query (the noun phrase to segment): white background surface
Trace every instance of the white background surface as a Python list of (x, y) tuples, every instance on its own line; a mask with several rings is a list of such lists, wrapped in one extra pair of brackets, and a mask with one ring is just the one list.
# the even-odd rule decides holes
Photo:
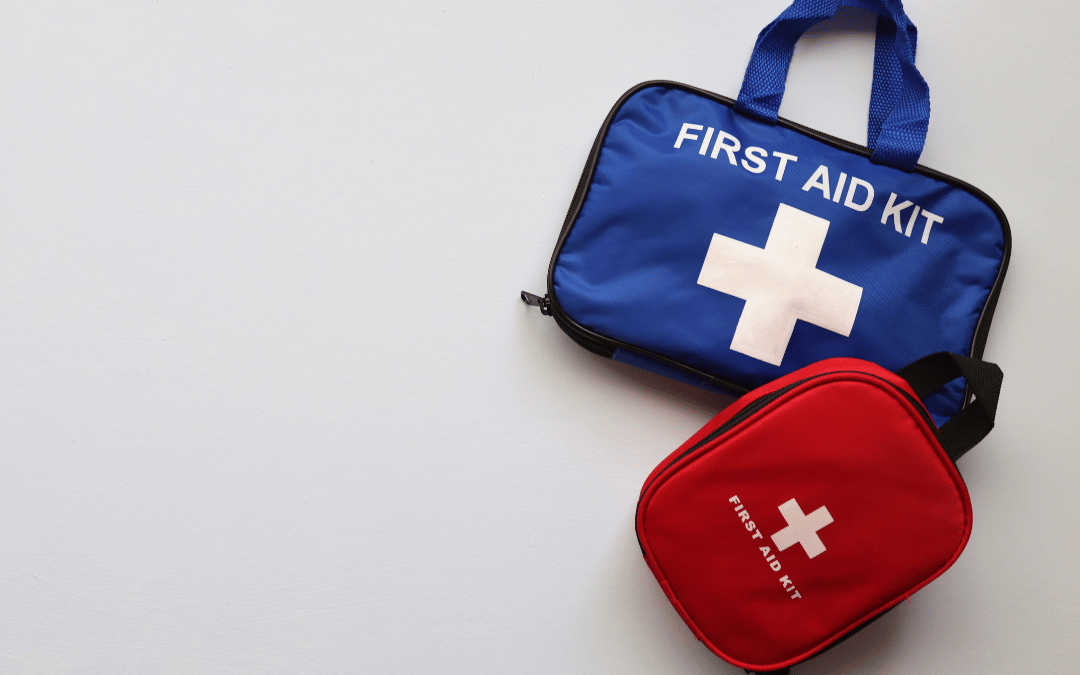
[[(517, 298), (521, 288), (543, 293), (548, 260), (594, 134), (617, 97), (639, 81), (664, 77), (735, 96), (757, 31), (788, 4), (783, 0), (616, 1), (161, 2), (8, 3), (0, 17), (0, 640), (0, 672), (53, 674), (306, 673), (739, 673), (697, 643), (668, 604), (640, 557), (631, 526), (636, 496), (648, 471), (728, 401), (590, 355)], [(908, 0), (934, 108), (923, 163), (981, 187), (999, 203), (1012, 222), (1015, 251), (985, 355), (1007, 373), (996, 431), (960, 463), (974, 502), (975, 529), (965, 555), (943, 577), (858, 636), (794, 673), (1076, 673), (1080, 650), (1077, 347), (1078, 270), (1076, 4)], [(781, 115), (862, 144), (874, 38), (857, 12), (800, 43)]]

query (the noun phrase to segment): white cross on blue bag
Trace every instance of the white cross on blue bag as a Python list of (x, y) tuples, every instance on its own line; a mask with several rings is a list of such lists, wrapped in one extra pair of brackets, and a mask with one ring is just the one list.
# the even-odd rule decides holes
[[(740, 393), (819, 360), (839, 356), (859, 357), (894, 370), (927, 354), (943, 350), (980, 358), (1007, 266), (1011, 241), (1006, 217), (988, 196), (966, 183), (916, 164), (925, 138), (929, 114), (929, 91), (914, 66), (915, 30), (896, 0), (798, 0), (758, 37), (738, 101), (673, 82), (646, 82), (631, 89), (616, 103), (598, 134), (551, 261), (546, 298), (524, 293), (521, 297), (552, 315), (571, 337), (594, 352), (706, 387)], [(795, 40), (811, 25), (832, 15), (841, 4), (864, 7), (880, 14), (867, 147), (846, 142), (776, 117)], [(958, 381), (926, 402), (938, 420), (955, 415), (965, 398)]]

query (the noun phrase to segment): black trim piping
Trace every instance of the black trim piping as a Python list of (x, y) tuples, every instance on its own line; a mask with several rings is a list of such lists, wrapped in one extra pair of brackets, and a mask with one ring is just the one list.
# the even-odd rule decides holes
[(850, 370), (835, 370), (816, 374), (796, 381), (756, 398), (705, 437), (673, 459), (644, 485), (639, 496), (638, 509), (640, 506), (641, 500), (652, 484), (681, 460), (745, 421), (778, 398), (804, 384), (823, 377), (845, 374), (855, 374), (864, 375), (879, 380), (898, 392), (916, 409), (948, 457), (948, 452), (938, 428), (920, 399), (911, 395), (898, 385), (878, 375), (864, 371)]

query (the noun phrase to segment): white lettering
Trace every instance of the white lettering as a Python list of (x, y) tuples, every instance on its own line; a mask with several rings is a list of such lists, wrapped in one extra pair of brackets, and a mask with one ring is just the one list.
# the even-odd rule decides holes
[(699, 155), (706, 155), (709, 143), (714, 133), (714, 128), (710, 127), (706, 130), (706, 134), (702, 143), (699, 150)]
[(915, 205), (908, 222), (905, 232), (904, 231), (905, 236), (910, 237), (914, 224), (920, 211), (920, 207), (917, 205)]
[(795, 156), (775, 151), (771, 155), (781, 158), (775, 177), (776, 181), (781, 181), (783, 178), (787, 162), (790, 161), (795, 162), (799, 159)]
[[(765, 545), (758, 547), (765, 561), (773, 572), (778, 572), (782, 571), (782, 565), (770, 546)], [(744, 523), (744, 528), (753, 533), (751, 539), (759, 539), (763, 538), (760, 530), (753, 521), (747, 520), (748, 512), (743, 506), (739, 505), (735, 509)], [(793, 599), (798, 595), (794, 582), (785, 574), (779, 580), (784, 590), (790, 594)], [(740, 504), (740, 500), (736, 494), (728, 498), (729, 503)], [(783, 549), (778, 547), (778, 552)]]
[(848, 175), (845, 173), (841, 172), (836, 188), (833, 195), (832, 201), (838, 204), (840, 200), (843, 193), (843, 189)]
[[(721, 148), (727, 153), (730, 164), (734, 166), (738, 166), (737, 162), (735, 158), (735, 154), (741, 147), (741, 142), (735, 137), (723, 131), (718, 131), (716, 141), (710, 155), (712, 159), (717, 159)], [(724, 144), (723, 140), (728, 140), (732, 141), (733, 145)]]
[(932, 225), (935, 223), (943, 223), (943, 218), (923, 209), (922, 214), (927, 219), (921, 239), (921, 244), (927, 244)]
[(681, 147), (683, 140), (697, 140), (698, 136), (689, 132), (692, 130), (699, 130), (703, 129), (703, 125), (684, 123), (682, 126), (680, 133), (674, 145), (674, 148), (679, 149)]
[[(762, 159), (768, 156), (767, 151), (759, 147), (750, 146), (744, 152), (746, 158), (741, 161), (743, 168), (752, 173), (759, 174), (765, 171), (766, 167), (766, 162)], [(746, 160), (750, 160), (755, 166), (751, 167)]]
[[(866, 211), (872, 204), (874, 197), (874, 189), (871, 184), (856, 177), (852, 177), (844, 204), (846, 206), (860, 212)], [(857, 187), (862, 186), (867, 192), (866, 199), (860, 204), (856, 204), (854, 199)]]
[(896, 232), (903, 232), (900, 219), (900, 213), (908, 207), (913, 205), (911, 201), (906, 201), (894, 206), (897, 197), (896, 193), (891, 193), (890, 197), (881, 218), (881, 224), (886, 224), (890, 214), (894, 220), (894, 225)]
[(821, 164), (808, 181), (803, 185), (802, 190), (808, 192), (811, 188), (816, 188), (821, 190), (825, 199), (830, 199), (829, 175), (827, 167)]
[[(774, 175), (776, 181), (783, 181), (789, 163), (799, 161), (797, 156), (756, 146), (743, 147), (741, 140), (732, 134), (717, 128), (688, 122), (682, 124), (673, 147), (679, 149), (686, 140), (699, 143), (697, 154), (718, 159), (722, 150), (726, 154), (729, 164), (740, 167), (753, 174), (763, 174), (769, 170), (770, 157), (775, 157), (778, 161)], [(829, 167), (823, 164), (818, 166), (801, 188), (805, 193), (817, 188), (825, 199), (859, 212), (866, 212), (874, 205), (876, 188), (868, 181), (840, 171), (835, 186), (831, 182)], [(902, 200), (895, 192), (891, 192), (880, 218), (881, 224), (888, 225), (891, 216), (895, 231), (911, 238), (919, 216), (924, 216), (924, 221), (921, 242), (927, 245), (931, 230), (935, 224), (943, 223), (945, 218), (926, 211), (909, 200)]]

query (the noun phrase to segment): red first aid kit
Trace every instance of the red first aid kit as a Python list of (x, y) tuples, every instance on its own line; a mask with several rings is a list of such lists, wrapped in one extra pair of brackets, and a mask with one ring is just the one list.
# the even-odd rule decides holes
[[(656, 468), (642, 487), (635, 524), (643, 556), (671, 602), (695, 635), (716, 654), (735, 665), (751, 671), (780, 671), (808, 658), (855, 631), (941, 575), (959, 557), (972, 531), (972, 504), (954, 462), (992, 429), (1002, 377), (996, 365), (943, 351), (924, 358), (894, 373), (861, 359), (835, 358), (815, 363), (750, 392), (725, 409)], [(976, 399), (938, 429), (919, 399), (962, 375)]]

